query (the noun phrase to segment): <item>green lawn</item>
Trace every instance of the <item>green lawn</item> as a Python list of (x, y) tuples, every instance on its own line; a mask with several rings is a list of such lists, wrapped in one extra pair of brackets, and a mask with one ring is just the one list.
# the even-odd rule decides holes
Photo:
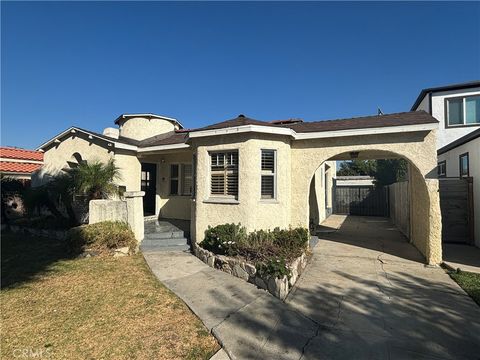
[(473, 273), (461, 271), (452, 271), (448, 273), (459, 285), (463, 289), (469, 294), (476, 303), (480, 306), (480, 274)]
[(2, 234), (2, 291), (0, 295), (2, 328), (1, 345), (1, 358), (8, 359), (24, 354), (18, 351), (29, 351), (30, 356), (42, 353), (44, 357), (60, 359), (205, 359), (209, 357), (220, 347), (200, 321), (184, 303), (154, 278), (141, 255), (117, 258), (109, 257), (96, 257), (71, 260), (66, 254), (64, 243), (54, 240), (9, 234)]

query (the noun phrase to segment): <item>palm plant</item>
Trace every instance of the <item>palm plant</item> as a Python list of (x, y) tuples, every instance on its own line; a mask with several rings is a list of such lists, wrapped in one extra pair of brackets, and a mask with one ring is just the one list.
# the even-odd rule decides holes
[(81, 162), (78, 166), (68, 171), (68, 175), (71, 179), (74, 189), (74, 193), (77, 195), (84, 195), (89, 200), (100, 199), (104, 199), (116, 194), (118, 194), (118, 188), (115, 184), (115, 181), (119, 179), (119, 169), (115, 164), (114, 160), (112, 159), (105, 163), (97, 161), (89, 163), (85, 162)]

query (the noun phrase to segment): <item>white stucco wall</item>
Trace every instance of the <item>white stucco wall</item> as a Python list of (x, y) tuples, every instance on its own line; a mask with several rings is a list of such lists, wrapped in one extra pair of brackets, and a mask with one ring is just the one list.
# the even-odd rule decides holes
[(446, 161), (446, 172), (447, 177), (459, 177), (459, 156), (467, 152), (469, 153), (469, 172), (471, 177), (473, 177), (474, 212), (475, 216), (475, 244), (480, 247), (480, 138), (477, 138), (469, 142), (447, 152), (438, 156), (438, 161)]
[(135, 117), (121, 120), (119, 124), (120, 128), (120, 136), (131, 138), (137, 140), (142, 140), (161, 134), (174, 131), (179, 127), (170, 121), (156, 118)]
[(479, 125), (460, 127), (452, 127), (446, 128), (445, 115), (445, 99), (453, 97), (475, 95), (480, 95), (480, 87), (466, 90), (460, 90), (432, 93), (432, 116), (436, 118), (440, 123), (437, 141), (437, 149), (438, 149), (475, 130), (479, 128), (480, 124)]
[[(315, 172), (311, 185), (315, 187), (310, 189), (309, 200), (310, 212), (309, 216), (310, 222), (314, 225), (319, 224), (326, 219), (327, 215), (326, 207), (332, 208), (333, 191), (333, 179), (336, 174), (336, 161), (327, 161), (319, 166), (319, 167)], [(325, 199), (326, 193), (328, 193), (327, 199)]]

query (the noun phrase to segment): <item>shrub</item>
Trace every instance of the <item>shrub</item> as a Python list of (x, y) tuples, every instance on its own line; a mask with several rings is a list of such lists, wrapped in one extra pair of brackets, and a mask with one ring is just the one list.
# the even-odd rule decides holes
[(127, 224), (123, 222), (106, 221), (94, 224), (84, 225), (70, 229), (67, 235), (67, 240), (72, 251), (77, 252), (82, 252), (87, 249), (100, 252), (98, 253), (110, 252), (114, 249), (122, 247), (129, 247), (130, 251), (135, 251), (137, 243), (133, 233)]
[(51, 215), (47, 215), (45, 216), (31, 217), (27, 217), (19, 219), (12, 221), (12, 225), (16, 225), (25, 227), (30, 228), (40, 229), (55, 230), (66, 230), (71, 227), (71, 223), (65, 218), (57, 218)]
[(212, 227), (209, 226), (205, 233), (205, 238), (200, 245), (204, 248), (217, 254), (232, 256), (237, 255), (239, 244), (246, 240), (246, 229), (239, 224), (231, 224), (225, 224)]
[(273, 258), (274, 259), (268, 259), (267, 261), (258, 263), (256, 264), (256, 268), (260, 275), (264, 276), (265, 275), (272, 276), (276, 277), (280, 279), (286, 276), (290, 280), (292, 273), (286, 262), (282, 257), (277, 259)]
[(283, 230), (277, 228), (272, 231), (268, 230), (259, 230), (246, 234), (246, 229), (239, 224), (225, 224), (214, 227), (209, 227), (205, 233), (205, 238), (199, 245), (208, 250), (218, 254), (232, 256), (240, 256), (254, 264), (259, 272), (273, 276), (281, 277), (286, 276), (290, 277), (291, 273), (288, 264), (301, 255), (307, 248), (309, 237), (308, 229), (302, 228), (298, 228)]

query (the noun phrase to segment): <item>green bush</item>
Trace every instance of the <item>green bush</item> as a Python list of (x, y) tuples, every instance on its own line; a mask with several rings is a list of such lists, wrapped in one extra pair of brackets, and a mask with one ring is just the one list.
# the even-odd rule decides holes
[(132, 231), (127, 224), (123, 222), (106, 221), (94, 224), (84, 225), (70, 229), (67, 235), (67, 241), (72, 251), (77, 252), (82, 252), (87, 249), (99, 252), (99, 253), (110, 252), (114, 249), (124, 247), (128, 247), (133, 252), (136, 248), (137, 242)]
[(260, 275), (265, 276), (263, 275), (273, 276), (278, 278), (282, 278), (285, 276), (287, 276), (289, 280), (292, 274), (291, 270), (288, 266), (284, 258), (274, 259), (268, 259), (268, 260), (264, 262), (260, 262), (256, 264), (256, 268)]
[(236, 256), (240, 256), (249, 262), (253, 263), (260, 272), (268, 275), (280, 277), (291, 275), (288, 264), (300, 256), (307, 249), (309, 237), (309, 233), (307, 229), (303, 228), (297, 228), (281, 230), (277, 228), (272, 231), (268, 230), (259, 230), (246, 234), (246, 229), (239, 224), (225, 224), (214, 227), (209, 227), (205, 233), (205, 238), (199, 245), (208, 250), (221, 255)]
[(239, 224), (235, 224), (225, 224), (212, 227), (209, 226), (205, 233), (205, 238), (200, 245), (204, 248), (217, 254), (224, 255), (233, 256), (237, 255), (239, 245), (246, 240), (246, 229)]
[(45, 216), (32, 217), (28, 217), (17, 219), (12, 221), (11, 224), (29, 228), (41, 229), (54, 230), (66, 230), (71, 227), (71, 223), (65, 218), (57, 218), (51, 215), (47, 215)]

